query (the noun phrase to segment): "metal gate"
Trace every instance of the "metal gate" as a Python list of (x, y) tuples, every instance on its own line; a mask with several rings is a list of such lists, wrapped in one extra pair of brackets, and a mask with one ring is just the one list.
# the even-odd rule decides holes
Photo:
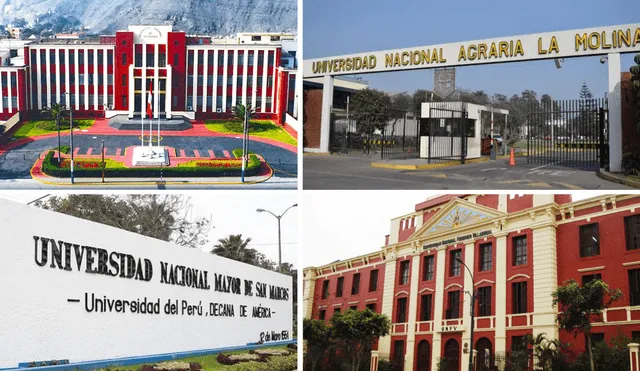
[(429, 117), (421, 119), (420, 126), (421, 148), (425, 156), (429, 161), (433, 160), (440, 161), (460, 161), (463, 165), (466, 159), (468, 144), (468, 137), (473, 137), (475, 134), (475, 120), (468, 119), (467, 108), (465, 103), (457, 102), (433, 102), (429, 104)]
[(607, 99), (585, 99), (581, 100), (570, 100), (535, 102), (530, 105), (527, 115), (527, 144), (528, 162), (544, 165), (550, 165), (574, 168), (585, 170), (595, 170), (608, 167), (609, 159), (609, 140)]
[(385, 126), (374, 130), (370, 133), (363, 133), (363, 128), (352, 118), (347, 115), (346, 111), (335, 110), (331, 116), (330, 141), (330, 152), (356, 156), (366, 156), (384, 159), (396, 159), (417, 158), (419, 154), (419, 126), (418, 122), (411, 113), (405, 111), (391, 110), (389, 120)]

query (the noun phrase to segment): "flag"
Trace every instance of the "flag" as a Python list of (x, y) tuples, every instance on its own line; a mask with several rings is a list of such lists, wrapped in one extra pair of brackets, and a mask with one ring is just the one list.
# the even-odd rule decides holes
[(150, 118), (154, 117), (153, 116), (153, 110), (152, 106), (153, 102), (153, 97), (152, 86), (153, 88), (152, 82), (150, 82), (148, 94), (147, 109), (147, 116)]

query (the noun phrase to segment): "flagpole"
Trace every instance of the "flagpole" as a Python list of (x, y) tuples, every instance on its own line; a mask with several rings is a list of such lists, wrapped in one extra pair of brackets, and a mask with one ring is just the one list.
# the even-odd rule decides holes
[[(141, 145), (143, 148), (144, 144), (144, 122), (143, 124), (144, 118), (144, 110), (145, 109), (141, 108)], [(141, 99), (143, 100), (144, 98), (142, 95)]]
[[(153, 85), (151, 81), (150, 84), (150, 90), (149, 95), (150, 105), (149, 109), (150, 115), (150, 120), (149, 118), (150, 124), (150, 132), (149, 147), (151, 150), (152, 146), (152, 131), (153, 111)], [(153, 151), (151, 151), (151, 154), (153, 154)]]

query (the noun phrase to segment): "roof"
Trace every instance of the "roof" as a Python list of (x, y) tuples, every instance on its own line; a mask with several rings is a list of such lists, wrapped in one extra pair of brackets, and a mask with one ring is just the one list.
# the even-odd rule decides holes
[(445, 195), (432, 198), (418, 204), (416, 204), (415, 209), (416, 212), (422, 210), (428, 209), (448, 202), (449, 201), (456, 198), (461, 198), (468, 195), (466, 194), (448, 194), (450, 195)]

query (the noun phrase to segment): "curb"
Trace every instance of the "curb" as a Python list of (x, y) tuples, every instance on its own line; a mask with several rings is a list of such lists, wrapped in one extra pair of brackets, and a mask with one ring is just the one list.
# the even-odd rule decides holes
[(603, 169), (599, 169), (596, 173), (598, 177), (599, 177), (605, 180), (621, 184), (640, 189), (640, 181), (636, 181), (629, 178), (623, 175), (619, 175), (615, 173), (608, 172)]
[[(373, 162), (369, 165), (373, 168), (389, 169), (398, 170), (424, 170), (440, 168), (459, 166), (464, 165), (457, 161), (449, 161), (451, 162), (438, 163), (434, 164), (412, 165), (393, 164), (389, 163), (381, 162)], [(485, 162), (490, 160), (487, 158), (481, 158), (475, 159), (466, 160), (464, 164), (474, 163)]]

